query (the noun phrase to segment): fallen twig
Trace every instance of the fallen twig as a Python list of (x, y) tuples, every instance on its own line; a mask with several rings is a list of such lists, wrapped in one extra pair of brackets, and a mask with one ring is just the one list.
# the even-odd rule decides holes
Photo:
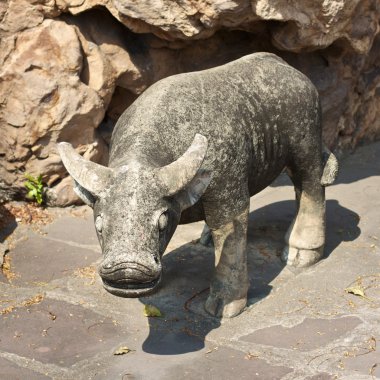
[(205, 292), (209, 290), (209, 287), (206, 288), (200, 291), (195, 293), (185, 302), (184, 306), (184, 310), (188, 312), (190, 311), (189, 308), (190, 305), (193, 300), (194, 299)]

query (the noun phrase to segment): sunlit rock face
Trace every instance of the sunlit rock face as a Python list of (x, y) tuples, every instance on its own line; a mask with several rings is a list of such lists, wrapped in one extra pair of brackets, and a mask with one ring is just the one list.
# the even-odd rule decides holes
[(105, 164), (108, 159), (108, 142), (115, 122), (123, 111), (149, 86), (160, 79), (177, 73), (204, 69), (222, 64), (255, 51), (268, 51), (276, 53), (308, 76), (318, 88), (322, 99), (324, 138), (329, 146), (338, 150), (351, 149), (359, 143), (374, 140), (380, 136), (380, 7), (377, 0), (275, 1), (268, 0), (248, 1), (183, 1), (179, 3), (169, 0), (132, 2), (116, 0), (12, 0), (0, 3), (0, 198), (17, 196), (23, 189), (24, 173), (43, 174), (45, 182), (50, 186), (48, 196), (50, 204), (67, 205), (78, 202), (56, 150), (56, 141), (69, 141), (88, 159)]

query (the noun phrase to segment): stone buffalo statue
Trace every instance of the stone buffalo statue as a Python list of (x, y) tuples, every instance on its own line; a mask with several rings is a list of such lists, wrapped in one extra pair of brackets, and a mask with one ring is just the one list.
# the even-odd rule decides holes
[(139, 297), (153, 291), (160, 282), (162, 274), (161, 258), (178, 224), (205, 220), (211, 232), (215, 248), (215, 267), (205, 308), (211, 315), (229, 317), (237, 315), (245, 308), (249, 284), (246, 252), (247, 230), (250, 197), (264, 189), (285, 169), (294, 183), (298, 207), (297, 216), (287, 232), (283, 258), (287, 263), (296, 266), (309, 266), (321, 258), (325, 241), (325, 203), (324, 186), (332, 183), (337, 173), (337, 162), (334, 156), (323, 147), (321, 136), (321, 113), (317, 90), (308, 79), (277, 56), (267, 53), (255, 53), (222, 66), (203, 71), (174, 75), (152, 85), (125, 111), (116, 124), (112, 137), (108, 167), (85, 160), (68, 143), (62, 142), (58, 147), (64, 165), (75, 181), (76, 191), (85, 202), (93, 207), (96, 229), (103, 252), (103, 259), (99, 270), (105, 289), (115, 295), (126, 297)]

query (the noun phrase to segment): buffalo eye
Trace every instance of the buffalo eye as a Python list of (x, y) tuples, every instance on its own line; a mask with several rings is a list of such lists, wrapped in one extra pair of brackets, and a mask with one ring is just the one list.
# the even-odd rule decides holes
[(100, 233), (102, 232), (103, 224), (103, 220), (101, 215), (99, 215), (96, 217), (95, 224), (96, 230)]
[(158, 227), (160, 231), (164, 231), (162, 230), (166, 229), (168, 222), (168, 217), (166, 212), (162, 214), (161, 214), (158, 220)]

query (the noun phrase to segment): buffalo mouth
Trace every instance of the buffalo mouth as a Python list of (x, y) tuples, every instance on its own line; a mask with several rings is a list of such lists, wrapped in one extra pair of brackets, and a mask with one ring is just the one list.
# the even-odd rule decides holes
[(132, 282), (128, 280), (119, 280), (115, 281), (103, 279), (103, 287), (110, 293), (117, 296), (130, 298), (131, 297), (139, 297), (143, 295), (146, 295), (154, 291), (158, 286), (161, 281), (161, 275), (152, 281), (148, 282)]

